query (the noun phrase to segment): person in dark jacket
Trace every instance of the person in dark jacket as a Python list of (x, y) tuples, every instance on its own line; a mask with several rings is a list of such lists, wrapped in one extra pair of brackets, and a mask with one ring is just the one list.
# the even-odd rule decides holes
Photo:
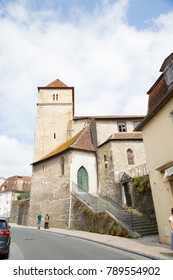
[(49, 229), (49, 219), (50, 219), (48, 214), (46, 214), (45, 217), (45, 222), (44, 227), (45, 229)]

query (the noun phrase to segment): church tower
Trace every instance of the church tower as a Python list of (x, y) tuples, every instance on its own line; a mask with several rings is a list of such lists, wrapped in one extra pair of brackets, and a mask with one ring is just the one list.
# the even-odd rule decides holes
[(41, 159), (44, 156), (50, 153), (54, 149), (62, 144), (68, 140), (68, 134), (69, 124), (73, 120), (74, 110), (74, 87), (67, 87), (64, 83), (57, 79), (51, 83), (44, 87), (38, 87), (38, 95), (39, 93), (37, 108), (36, 132), (35, 134), (34, 157), (34, 162)]

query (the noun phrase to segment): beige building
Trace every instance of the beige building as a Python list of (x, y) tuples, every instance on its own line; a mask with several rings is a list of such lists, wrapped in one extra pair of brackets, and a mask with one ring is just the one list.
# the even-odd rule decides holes
[[(98, 196), (103, 195), (111, 198), (119, 205), (126, 203), (123, 185), (120, 183), (122, 175), (133, 168), (134, 170), (140, 166), (146, 163), (142, 136), (141, 132), (133, 132), (134, 129), (144, 117), (142, 116), (74, 116), (74, 88), (67, 86), (59, 80), (56, 80), (45, 87), (38, 87), (37, 122), (36, 127), (33, 168), (30, 206), (28, 223), (31, 225), (36, 225), (37, 214), (41, 211), (42, 215), (49, 213), (51, 220), (51, 225), (64, 228), (69, 227), (69, 221), (71, 213), (73, 209), (73, 198), (71, 195), (72, 191), (85, 192), (89, 193), (94, 196)], [(74, 213), (72, 218), (75, 219)]]
[(138, 131), (142, 130), (143, 137), (149, 171), (150, 179), (158, 227), (160, 239), (161, 243), (170, 244), (170, 229), (168, 221), (170, 214), (170, 210), (173, 206), (173, 53), (168, 57), (166, 58), (160, 70), (162, 73), (148, 92), (149, 97), (148, 102), (148, 112), (146, 116), (137, 128)]

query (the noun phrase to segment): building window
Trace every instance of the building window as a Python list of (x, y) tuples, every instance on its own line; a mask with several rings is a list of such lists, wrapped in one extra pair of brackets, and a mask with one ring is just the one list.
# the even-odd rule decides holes
[(125, 122), (119, 122), (117, 123), (118, 127), (118, 131), (121, 132), (126, 132), (127, 131), (126, 124)]
[(106, 155), (104, 155), (104, 164), (105, 168), (108, 168), (108, 160)]
[(2, 189), (2, 191), (5, 191), (7, 188), (7, 186), (3, 186)]
[(127, 155), (128, 165), (133, 165), (134, 163), (134, 154), (132, 149), (128, 149), (127, 151)]
[(173, 82), (173, 62), (166, 70), (164, 74), (166, 82), (168, 86)]
[(65, 171), (65, 158), (63, 155), (60, 160), (61, 170), (61, 175), (64, 175)]
[(54, 100), (58, 101), (58, 94), (53, 94), (53, 101), (56, 101)]
[(54, 138), (55, 140), (56, 138), (56, 134), (55, 132), (53, 136)]

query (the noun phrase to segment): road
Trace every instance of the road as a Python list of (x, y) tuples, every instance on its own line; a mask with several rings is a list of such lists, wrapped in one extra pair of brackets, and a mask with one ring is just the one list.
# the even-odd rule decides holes
[(40, 230), (25, 228), (11, 227), (11, 232), (12, 238), (10, 254), (9, 259), (18, 260), (18, 259), (33, 260), (144, 260), (148, 258), (111, 247), (94, 242), (82, 239), (60, 234), (55, 233), (48, 230)]

